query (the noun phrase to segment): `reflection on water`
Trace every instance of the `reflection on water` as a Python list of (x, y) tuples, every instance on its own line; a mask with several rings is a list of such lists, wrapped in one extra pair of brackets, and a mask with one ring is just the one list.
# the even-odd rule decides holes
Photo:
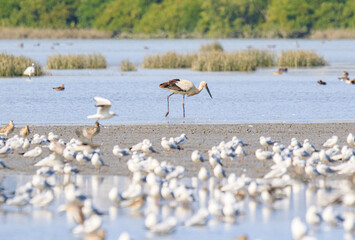
[[(198, 188), (192, 190), (196, 200), (190, 204), (169, 205), (165, 200), (157, 200), (150, 201), (147, 195), (143, 208), (125, 207), (118, 207), (107, 198), (110, 191), (115, 185), (121, 193), (127, 189), (131, 180), (125, 177), (111, 176), (106, 177), (77, 175), (69, 177), (53, 176), (46, 180), (56, 186), (54, 191), (56, 196), (55, 200), (49, 207), (41, 208), (26, 206), (20, 210), (14, 206), (3, 205), (0, 214), (1, 229), (0, 234), (0, 239), (73, 239), (83, 235), (73, 235), (72, 230), (77, 225), (73, 222), (68, 220), (65, 213), (58, 213), (59, 206), (65, 203), (64, 185), (72, 182), (79, 187), (81, 193), (92, 199), (95, 207), (103, 213), (102, 227), (106, 232), (107, 239), (117, 239), (122, 232), (128, 232), (132, 239), (161, 238), (152, 234), (145, 227), (145, 216), (151, 212), (156, 212), (163, 218), (170, 216), (176, 216), (179, 224), (171, 235), (164, 235), (163, 239), (194, 239), (198, 237), (205, 239), (231, 239), (245, 234), (251, 239), (274, 239), (277, 232), (277, 239), (291, 239), (291, 232), (290, 228), (292, 217), (299, 216), (305, 222), (306, 209), (315, 204), (321, 212), (335, 198), (346, 184), (343, 180), (328, 182), (327, 186), (332, 186), (333, 190), (311, 187), (297, 181), (292, 181), (292, 187), (285, 187), (279, 200), (267, 203), (264, 198), (234, 195), (237, 199), (235, 207), (239, 212), (235, 218), (218, 217), (210, 215), (205, 226), (196, 227), (184, 226), (184, 222), (197, 212), (198, 208), (202, 205), (207, 206), (210, 198), (217, 198), (220, 191), (209, 192), (205, 189), (201, 192), (201, 183)], [(340, 239), (344, 237), (351, 240), (351, 235), (347, 234), (339, 221), (334, 227), (323, 221), (318, 227), (310, 227), (309, 235), (321, 239)], [(1, 184), (5, 194), (10, 196), (14, 191), (31, 179), (30, 176), (10, 176), (3, 177)], [(343, 213), (350, 210), (333, 203), (334, 213)], [(190, 179), (182, 179), (183, 184), (190, 186), (194, 185)], [(148, 195), (151, 189), (144, 189)], [(223, 201), (229, 198), (226, 194)]]
[[(50, 70), (48, 76), (37, 77), (28, 83), (25, 78), (0, 78), (2, 85), (0, 92), (1, 124), (12, 119), (18, 124), (32, 123), (37, 124), (85, 124), (92, 123), (87, 117), (95, 112), (93, 97), (100, 96), (110, 99), (112, 103), (112, 109), (118, 116), (106, 121), (108, 124), (131, 123), (182, 123), (182, 96), (171, 96), (169, 117), (165, 119), (166, 107), (166, 97), (170, 92), (158, 88), (159, 83), (175, 78), (190, 79), (197, 85), (202, 81), (207, 81), (214, 99), (210, 99), (205, 91), (196, 96), (186, 98), (185, 104), (186, 112), (186, 123), (229, 123), (252, 122), (320, 122), (353, 121), (355, 104), (353, 100), (354, 87), (338, 80), (344, 70), (348, 71), (353, 79), (355, 70), (354, 40), (336, 40), (323, 43), (316, 40), (297, 40), (301, 49), (315, 50), (329, 62), (329, 66), (309, 69), (289, 69), (287, 74), (273, 75), (274, 69), (259, 69), (254, 72), (233, 72), (217, 73), (199, 72), (181, 69), (167, 70), (160, 69), (150, 70), (140, 68), (135, 72), (120, 72), (119, 67), (121, 60), (126, 59), (141, 64), (145, 55), (149, 53), (158, 53), (174, 50), (181, 52), (197, 51), (200, 45), (210, 40), (61, 40), (61, 44), (51, 47), (55, 41), (47, 40), (0, 40), (0, 51), (32, 57), (44, 66), (48, 56), (57, 53), (91, 53), (93, 49), (107, 57), (108, 69), (100, 70)], [(245, 49), (249, 46), (264, 49), (271, 45), (276, 45), (275, 51), (286, 49), (298, 49), (293, 40), (273, 40), (228, 39), (220, 41), (226, 51)], [(56, 92), (52, 88), (65, 84), (65, 91)], [(316, 83), (320, 79), (328, 83), (324, 86), (320, 86)], [(24, 48), (18, 49), (18, 43), (24, 41)], [(35, 46), (38, 41), (41, 45)], [(148, 51), (143, 47), (148, 46)]]

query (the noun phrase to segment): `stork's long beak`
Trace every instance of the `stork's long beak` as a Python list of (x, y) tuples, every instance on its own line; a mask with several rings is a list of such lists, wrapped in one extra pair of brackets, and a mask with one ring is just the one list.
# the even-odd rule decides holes
[(205, 87), (207, 91), (211, 98), (212, 98), (212, 96), (207, 85), (207, 83)]

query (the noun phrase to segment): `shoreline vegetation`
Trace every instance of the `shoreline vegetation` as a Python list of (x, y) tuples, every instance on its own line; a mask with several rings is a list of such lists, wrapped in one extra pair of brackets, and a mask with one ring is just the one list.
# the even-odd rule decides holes
[(33, 63), (35, 64), (35, 72), (34, 76), (40, 76), (45, 74), (45, 72), (43, 72), (42, 68), (37, 62), (30, 58), (22, 56), (16, 56), (9, 54), (4, 53), (0, 53), (0, 76), (3, 77), (18, 77), (22, 76), (26, 77), (23, 74), (24, 70)]
[(350, 39), (355, 39), (355, 28), (347, 29), (337, 29), (315, 30), (307, 34), (289, 36), (289, 35), (277, 32), (269, 31), (259, 32), (261, 31), (249, 32), (241, 32), (235, 36), (231, 37), (227, 37), (217, 34), (212, 36), (208, 34), (180, 32), (182, 33), (174, 33), (174, 34), (162, 31), (158, 33), (141, 33), (121, 32), (95, 29), (91, 28), (87, 28), (49, 29), (17, 27), (0, 27), (0, 39), (171, 39), (175, 38), (182, 39), (199, 39), (232, 38), (261, 38), (270, 39), (293, 38), (319, 40)]
[[(355, 26), (355, 0), (315, 0), (311, 1), (301, 0), (207, 0), (121, 0), (68, 0), (62, 1), (34, 0), (2, 0), (0, 6), (0, 27), (7, 28), (8, 32), (13, 28), (19, 28), (12, 34), (6, 34), (10, 37), (17, 36), (39, 38), (41, 31), (36, 29), (58, 29), (60, 38), (67, 38), (66, 34), (72, 37), (88, 38), (91, 34), (93, 38), (111, 37), (116, 38), (250, 38), (309, 38), (314, 32), (315, 36), (333, 38), (337, 34), (331, 34), (332, 29), (336, 29), (338, 37), (353, 37), (353, 34), (344, 34), (344, 31), (354, 32)], [(24, 34), (15, 33), (28, 28), (33, 29)], [(46, 37), (54, 38), (54, 34), (42, 34)], [(89, 34), (83, 34), (88, 31), (94, 31)], [(69, 28), (69, 32), (65, 33)]]
[(56, 54), (48, 57), (46, 65), (47, 69), (102, 69), (107, 67), (107, 62), (105, 57), (101, 54), (78, 54), (66, 55)]
[(183, 68), (189, 68), (195, 71), (253, 71), (257, 69), (257, 67), (270, 67), (281, 66), (296, 67), (314, 67), (327, 65), (325, 59), (313, 51), (303, 50), (294, 50), (282, 51), (280, 55), (276, 56), (275, 52), (270, 50), (251, 49), (228, 52), (224, 52), (222, 46), (217, 42), (213, 42), (213, 43), (201, 45), (199, 52), (191, 53), (179, 53), (172, 51), (161, 54), (149, 54), (144, 57), (142, 65), (143, 68), (153, 69), (158, 68), (164, 69)]
[[(162, 54), (146, 54), (140, 67), (148, 69), (180, 69), (187, 68), (196, 71), (212, 71), (216, 72), (227, 71), (254, 71), (259, 67), (273, 67), (277, 66), (290, 67), (314, 67), (328, 65), (323, 57), (319, 56), (316, 52), (307, 50), (292, 50), (282, 51), (278, 57), (273, 50), (263, 50), (251, 48), (244, 50), (225, 52), (222, 46), (218, 41), (215, 41), (207, 44), (202, 44), (197, 52), (191, 53), (178, 53), (174, 51), (169, 51)], [(46, 64), (46, 69), (102, 69), (107, 67), (107, 59), (101, 54), (74, 54), (68, 55), (56, 54), (48, 57)], [(0, 70), (0, 77), (7, 77), (22, 76), (25, 68), (33, 63), (37, 66), (35, 75), (39, 76), (44, 74), (40, 65), (31, 59), (23, 56), (18, 57), (10, 54), (0, 53), (0, 66), (4, 66)], [(128, 58), (121, 61), (120, 67), (121, 71), (137, 71), (136, 64), (131, 62)]]

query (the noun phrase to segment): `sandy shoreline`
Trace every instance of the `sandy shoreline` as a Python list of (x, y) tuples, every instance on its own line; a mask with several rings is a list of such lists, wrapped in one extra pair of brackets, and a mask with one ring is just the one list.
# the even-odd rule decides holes
[[(186, 169), (188, 177), (197, 171), (196, 166), (191, 160), (191, 152), (194, 150), (206, 151), (213, 146), (217, 145), (222, 141), (230, 141), (235, 135), (249, 145), (244, 148), (249, 155), (242, 159), (236, 159), (225, 164), (226, 173), (234, 172), (238, 174), (245, 172), (252, 177), (260, 177), (268, 171), (268, 167), (263, 167), (262, 163), (255, 158), (255, 150), (261, 147), (259, 140), (259, 136), (269, 136), (274, 140), (289, 146), (292, 137), (296, 137), (301, 142), (307, 138), (311, 141), (316, 148), (320, 149), (322, 144), (333, 135), (339, 136), (339, 146), (346, 145), (346, 138), (349, 133), (355, 133), (355, 123), (259, 123), (255, 124), (171, 124), (117, 125), (102, 127), (100, 134), (94, 138), (94, 143), (98, 144), (102, 144), (101, 150), (106, 167), (102, 167), (99, 172), (95, 171), (91, 164), (80, 165), (78, 162), (74, 162), (82, 174), (118, 175), (127, 176), (129, 172), (125, 164), (129, 157), (125, 157), (119, 161), (117, 157), (112, 154), (113, 146), (118, 144), (121, 147), (128, 148), (146, 138), (150, 139), (154, 148), (160, 153), (151, 155), (160, 161), (168, 161), (176, 165), (183, 165)], [(16, 153), (11, 153), (5, 156), (0, 157), (5, 164), (9, 166), (12, 170), (0, 169), (0, 175), (19, 174), (34, 174), (37, 168), (32, 165), (48, 155), (49, 151), (46, 148), (42, 155), (35, 159), (28, 159)], [(67, 142), (72, 138), (76, 137), (75, 130), (82, 128), (83, 126), (30, 126), (31, 132), (29, 139), (36, 133), (41, 134), (47, 134), (52, 131)], [(184, 150), (167, 153), (161, 147), (160, 142), (162, 137), (175, 137), (179, 135), (184, 132), (188, 137), (187, 141), (184, 145)], [(10, 137), (19, 133), (20, 127), (14, 129), (14, 131)], [(207, 159), (207, 153), (203, 154)], [(208, 166), (208, 162), (203, 164)]]

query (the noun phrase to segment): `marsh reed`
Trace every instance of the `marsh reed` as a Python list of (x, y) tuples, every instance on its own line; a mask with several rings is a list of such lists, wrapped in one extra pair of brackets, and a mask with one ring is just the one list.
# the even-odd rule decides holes
[(122, 60), (121, 62), (121, 66), (120, 64), (121, 71), (136, 71), (137, 69), (135, 64), (131, 62), (127, 59), (128, 60)]
[(268, 50), (248, 49), (250, 50), (243, 50), (229, 53), (222, 51), (204, 51), (196, 53), (186, 54), (181, 54), (174, 52), (168, 52), (164, 54), (148, 55), (143, 59), (143, 68), (190, 68), (197, 71), (252, 71), (256, 69), (256, 67), (267, 67), (274, 66), (275, 62), (275, 54)]
[(58, 55), (53, 55), (47, 58), (47, 68), (50, 69), (99, 69), (106, 68), (107, 64), (106, 60), (104, 56), (100, 54), (82, 54), (66, 55), (56, 54)]
[(204, 44), (202, 44), (199, 49), (200, 52), (204, 52), (217, 51), (224, 51), (223, 47), (222, 47), (221, 43), (217, 42), (218, 41), (213, 41), (215, 42)]
[(285, 51), (282, 51), (279, 57), (277, 62), (278, 66), (299, 67), (310, 67), (323, 66), (327, 64), (327, 63), (323, 57), (319, 56), (316, 52), (307, 50), (289, 50)]
[(239, 52), (226, 53), (224, 52), (218, 52), (214, 51), (214, 52), (203, 53), (198, 56), (193, 62), (191, 70), (202, 71), (251, 71), (255, 70), (257, 66), (256, 62), (252, 56), (247, 54), (241, 51)]
[(23, 73), (26, 68), (34, 63), (35, 65), (35, 76), (39, 76), (44, 74), (44, 73), (41, 67), (37, 62), (30, 58), (22, 56), (15, 56), (11, 54), (1, 53), (0, 56), (0, 77), (10, 77), (23, 76)]
[(198, 55), (193, 53), (191, 54), (181, 54), (174, 51), (170, 51), (164, 54), (148, 55), (144, 57), (142, 66), (144, 67), (142, 68), (163, 68), (167, 69), (178, 68), (191, 68), (191, 66), (193, 61), (197, 56)]

